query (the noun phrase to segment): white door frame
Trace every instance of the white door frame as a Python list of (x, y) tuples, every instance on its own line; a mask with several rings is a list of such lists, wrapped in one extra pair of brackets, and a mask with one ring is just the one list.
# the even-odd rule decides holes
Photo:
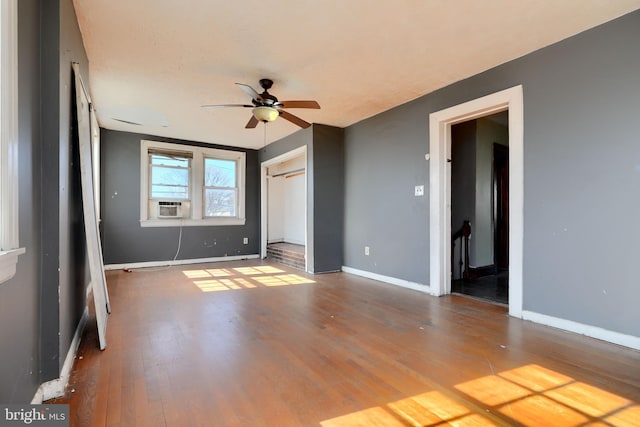
[[(268, 179), (267, 174), (268, 168), (277, 164), (299, 156), (304, 155), (305, 172), (307, 167), (307, 146), (305, 145), (270, 159), (261, 163), (261, 246), (260, 255), (262, 259), (266, 258), (267, 254), (268, 226)], [(305, 233), (304, 237), (305, 247), (305, 271), (308, 271), (307, 237), (307, 224), (308, 220), (307, 205), (307, 184), (308, 174), (305, 173), (305, 214)]]
[(430, 287), (433, 294), (437, 296), (451, 293), (451, 260), (451, 167), (448, 161), (451, 157), (451, 125), (474, 119), (504, 110), (509, 110), (509, 314), (516, 317), (522, 317), (523, 301), (523, 197), (524, 193), (523, 154), (523, 89), (520, 85), (433, 113), (429, 115), (430, 133), (429, 153), (430, 157)]

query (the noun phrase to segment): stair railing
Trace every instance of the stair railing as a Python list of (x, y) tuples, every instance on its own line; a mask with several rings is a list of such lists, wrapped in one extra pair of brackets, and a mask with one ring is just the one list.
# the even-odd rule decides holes
[(452, 279), (454, 276), (455, 243), (459, 238), (461, 242), (460, 249), (460, 255), (458, 265), (459, 270), (463, 279), (468, 280), (470, 277), (470, 269), (469, 265), (470, 253), (470, 248), (469, 243), (471, 232), (471, 222), (465, 219), (461, 228), (452, 234), (451, 249), (451, 269)]

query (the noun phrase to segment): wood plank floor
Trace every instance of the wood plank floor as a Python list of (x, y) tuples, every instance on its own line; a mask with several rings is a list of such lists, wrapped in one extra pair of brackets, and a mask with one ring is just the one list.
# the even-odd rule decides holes
[(435, 426), (524, 425), (533, 426), (640, 425), (640, 352), (508, 317), (506, 308), (459, 296), (435, 297), (342, 273), (311, 276), (280, 265), (254, 261), (183, 266), (160, 270), (109, 271), (107, 276), (112, 308), (108, 322), (107, 349), (98, 351), (94, 322), (87, 324), (65, 397), (55, 402), (71, 404), (71, 426)]

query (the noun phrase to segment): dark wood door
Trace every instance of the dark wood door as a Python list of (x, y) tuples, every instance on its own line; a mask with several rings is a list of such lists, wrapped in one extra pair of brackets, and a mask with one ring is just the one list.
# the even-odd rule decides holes
[(495, 226), (494, 245), (494, 257), (497, 269), (507, 269), (509, 264), (509, 253), (508, 249), (509, 245), (509, 150), (507, 146), (498, 144), (494, 144), (493, 148), (494, 170), (494, 222)]

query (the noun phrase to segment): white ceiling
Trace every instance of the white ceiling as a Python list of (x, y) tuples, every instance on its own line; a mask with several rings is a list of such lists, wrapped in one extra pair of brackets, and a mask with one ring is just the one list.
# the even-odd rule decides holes
[[(255, 129), (243, 128), (251, 115), (251, 109), (202, 109), (201, 104), (250, 103), (249, 97), (235, 86), (235, 82), (246, 83), (259, 90), (259, 78), (272, 78), (275, 83), (270, 92), (280, 99), (316, 99), (322, 110), (288, 110), (306, 121), (344, 127), (462, 79), (538, 49), (639, 8), (640, 0), (419, 0), (378, 1), (368, 0), (243, 0), (73, 0), (90, 64), (90, 89), (102, 128), (143, 133), (240, 147), (259, 148), (264, 144), (263, 123)], [(298, 130), (296, 126), (280, 118), (267, 126), (267, 143), (279, 139)], [(114, 118), (145, 124), (140, 126), (117, 122)]]

